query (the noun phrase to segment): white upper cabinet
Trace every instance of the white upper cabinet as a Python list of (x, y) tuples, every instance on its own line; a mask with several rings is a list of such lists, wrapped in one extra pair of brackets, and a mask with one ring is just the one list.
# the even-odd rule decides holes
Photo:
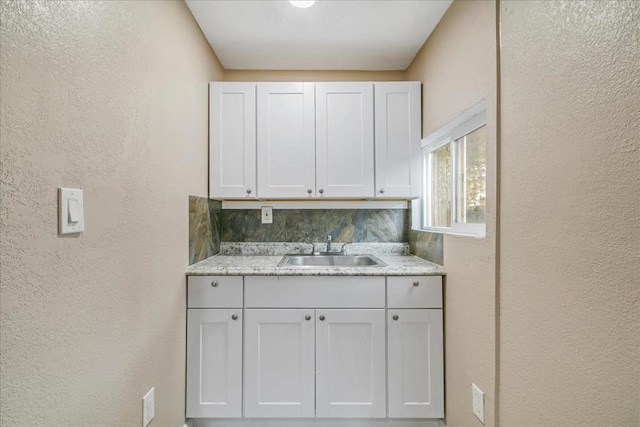
[(306, 199), (310, 198), (357, 199), (389, 198), (404, 199), (419, 197), (421, 170), (421, 97), (420, 82), (338, 82), (314, 83), (310, 82), (254, 83), (215, 82), (210, 84), (210, 197), (221, 199)]
[(421, 172), (420, 155), (421, 127), (421, 111), (420, 82), (375, 82), (375, 143), (376, 197), (403, 198), (419, 197)]
[(315, 128), (314, 83), (264, 83), (257, 85), (257, 108), (258, 196), (262, 198), (299, 198), (312, 196), (315, 192)]
[(255, 111), (256, 83), (225, 83), (215, 82), (210, 84), (210, 124), (209, 163), (210, 167), (209, 178), (210, 198), (227, 198), (256, 197), (256, 124)]
[(349, 82), (347, 83), (316, 83), (316, 169), (317, 197), (374, 197), (374, 153), (373, 130), (373, 82)]

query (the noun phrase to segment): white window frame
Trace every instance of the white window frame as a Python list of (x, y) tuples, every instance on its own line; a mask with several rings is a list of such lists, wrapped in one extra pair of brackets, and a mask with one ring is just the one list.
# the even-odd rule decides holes
[[(422, 140), (422, 189), (421, 198), (413, 201), (412, 208), (413, 215), (412, 222), (412, 228), (418, 230), (448, 234), (478, 237), (484, 237), (486, 233), (486, 223), (456, 223), (457, 203), (457, 153), (458, 145), (456, 141), (487, 124), (486, 117), (486, 102), (484, 99), (463, 113), (437, 131), (431, 134)], [(450, 143), (451, 173), (451, 227), (438, 227), (430, 226), (428, 222), (431, 217), (431, 180), (431, 164), (430, 157), (432, 153)]]

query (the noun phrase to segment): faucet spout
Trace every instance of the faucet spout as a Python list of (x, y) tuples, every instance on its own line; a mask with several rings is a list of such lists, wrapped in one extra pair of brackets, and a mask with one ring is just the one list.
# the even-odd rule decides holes
[(332, 236), (329, 234), (327, 237), (326, 252), (331, 252)]

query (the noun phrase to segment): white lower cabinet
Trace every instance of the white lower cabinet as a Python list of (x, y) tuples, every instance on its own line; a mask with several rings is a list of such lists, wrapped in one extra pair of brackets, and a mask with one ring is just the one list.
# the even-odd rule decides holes
[(315, 410), (314, 372), (315, 368), (314, 310), (278, 309), (247, 309), (245, 313), (246, 318), (245, 331), (245, 376), (244, 380), (245, 416), (249, 418), (268, 418), (313, 417)]
[(187, 394), (186, 409), (187, 417), (198, 418), (204, 417), (227, 418), (242, 417), (242, 309), (189, 309), (187, 316)]
[(316, 417), (347, 418), (384, 418), (386, 414), (385, 371), (385, 309), (369, 309), (351, 310), (345, 309), (329, 310), (316, 310)]
[(265, 277), (195, 276), (189, 278), (187, 333), (187, 417), (212, 420), (229, 418), (266, 419), (276, 423), (278, 419), (303, 418), (310, 426), (312, 417), (327, 423), (332, 418), (349, 425), (346, 419), (395, 419), (394, 425), (408, 425), (418, 419), (444, 418), (443, 321), (441, 278), (432, 276), (360, 277)]
[(387, 314), (388, 336), (388, 364), (389, 418), (444, 418), (443, 359), (443, 309), (390, 309)]
[(382, 309), (335, 310), (325, 309), (247, 309), (245, 315), (245, 377), (244, 381), (245, 399), (245, 416), (249, 418), (329, 417), (334, 418), (384, 418), (386, 414), (385, 383), (385, 315)]

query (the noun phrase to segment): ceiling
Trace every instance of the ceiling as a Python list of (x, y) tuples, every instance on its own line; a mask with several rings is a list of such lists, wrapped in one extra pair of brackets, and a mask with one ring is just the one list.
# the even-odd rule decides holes
[(258, 1), (236, 0), (185, 0), (188, 6), (224, 68), (236, 70), (406, 70), (453, 0), (376, 0), (372, 1), (356, 0), (317, 0), (313, 6), (305, 9), (296, 8), (285, 0), (266, 0)]

